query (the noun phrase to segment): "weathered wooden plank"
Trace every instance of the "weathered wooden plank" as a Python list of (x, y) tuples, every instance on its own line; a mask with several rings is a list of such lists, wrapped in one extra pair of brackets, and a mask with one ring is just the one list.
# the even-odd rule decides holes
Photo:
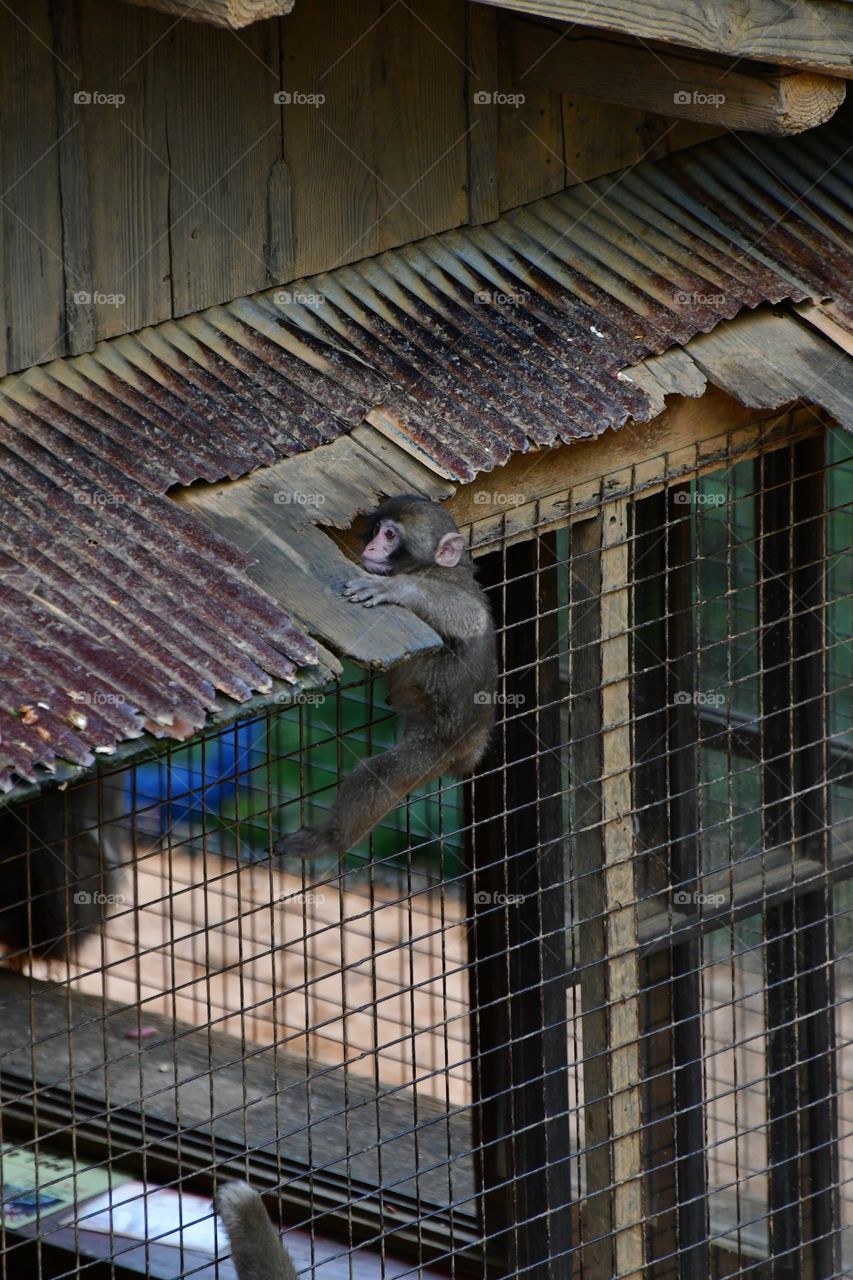
[(143, 7), (156, 9), (196, 22), (206, 22), (235, 30), (263, 19), (278, 17), (290, 13), (294, 5), (294, 0), (128, 0), (128, 2)]
[(169, 222), (169, 162), (166, 127), (166, 106), (156, 62), (170, 23), (160, 15), (118, 5), (105, 6), (98, 0), (83, 0), (81, 11), (81, 40), (84, 62), (83, 92), (122, 96), (119, 105), (93, 102), (79, 106), (80, 126), (85, 133), (88, 174), (92, 291), (106, 300), (94, 306), (97, 339), (111, 337), (169, 317), (171, 309)]
[(12, 6), (4, 6), (0, 15), (0, 56), (2, 60), (3, 128), (0, 134), (0, 173), (2, 177), (2, 316), (5, 372), (65, 354), (65, 281), (63, 269), (55, 74), (51, 46), (53, 38), (48, 0), (36, 0), (26, 5), (19, 0)]
[(65, 311), (67, 330), (66, 350), (73, 354), (90, 350), (96, 339), (95, 310), (92, 289), (88, 179), (85, 134), (80, 122), (77, 96), (84, 79), (80, 43), (80, 0), (62, 4), (54, 1), (50, 6), (54, 40), (57, 110), (57, 121), (63, 268), (65, 275)]
[(849, 78), (853, 75), (853, 7), (845, 0), (755, 0), (746, 6), (739, 0), (717, 0), (711, 5), (705, 0), (652, 0), (638, 7), (634, 0), (600, 0), (592, 7), (587, 0), (483, 0), (498, 7), (614, 31), (629, 35), (745, 58), (820, 71)]
[(568, 186), (619, 170), (643, 160), (657, 159), (669, 153), (711, 138), (723, 131), (721, 127), (682, 120), (677, 121), (636, 108), (597, 100), (576, 94), (563, 95), (564, 151)]
[[(370, 510), (380, 495), (376, 482), (384, 470), (344, 437), (336, 443), (255, 473), (236, 483), (182, 491), (177, 497), (212, 527), (252, 558), (248, 576), (280, 603), (288, 600), (290, 613), (334, 649), (365, 665), (386, 668), (415, 652), (437, 648), (441, 642), (435, 632), (404, 609), (393, 606), (374, 613), (345, 599), (340, 591), (347, 580), (358, 572), (358, 564), (343, 553), (341, 546), (318, 525), (346, 528), (359, 512)], [(368, 471), (374, 472), (370, 488), (367, 482)]]
[(639, 944), (635, 861), (636, 843), (632, 793), (631, 692), (629, 566), (631, 519), (629, 499), (607, 504), (601, 516), (601, 620), (602, 812), (607, 980), (611, 1147), (616, 1276), (643, 1280), (645, 1255), (644, 1241), (641, 1064), (642, 1026), (639, 987)]
[(497, 16), (494, 9), (470, 2), (466, 7), (466, 59), (468, 70), (466, 85), (469, 130), (468, 139), (468, 167), (469, 223), (476, 225), (493, 220), (499, 216), (498, 188), (498, 116), (490, 99), (498, 82), (498, 41)]
[(262, 23), (237, 38), (222, 31), (180, 23), (170, 33), (165, 53), (155, 61), (160, 91), (166, 99), (169, 165), (171, 169), (169, 239), (171, 247), (173, 313), (178, 316), (275, 283), (269, 269), (269, 227), (282, 219), (282, 209), (269, 207), (268, 198), (283, 195), (278, 169), (281, 156), (281, 114), (291, 108), (275, 100), (280, 93), (278, 25)]
[(467, 217), (466, 181), (468, 122), (465, 109), (465, 12), (454, 0), (410, 0), (405, 4), (389, 6), (376, 32), (377, 41), (371, 95), (374, 107), (374, 165), (378, 184), (379, 248), (386, 249), (464, 223)]
[(559, 33), (551, 26), (517, 18), (511, 25), (515, 84), (586, 96), (675, 117), (766, 134), (796, 134), (827, 121), (844, 101), (846, 86), (842, 79), (809, 72), (785, 71), (744, 62), (736, 64), (714, 57), (661, 51), (614, 36), (603, 37), (592, 29), (573, 28)]
[(500, 209), (506, 210), (562, 189), (566, 182), (564, 159), (562, 104), (556, 96), (545, 91), (514, 86), (511, 21), (504, 15), (499, 25), (499, 93), (502, 99), (491, 107), (498, 113), (499, 144), (498, 159), (498, 184)]
[(377, 182), (373, 149), (374, 101), (370, 89), (374, 73), (374, 54), (382, 15), (379, 0), (355, 0), (343, 7), (330, 0), (312, 1), (311, 5), (298, 5), (286, 24), (282, 53), (282, 91), (325, 96), (323, 103), (293, 102), (282, 106), (283, 155), (292, 179), (295, 250), (294, 275), (309, 274), (374, 254), (379, 248)]
[[(468, 1114), (398, 1088), (377, 1099), (373, 1081), (362, 1080), (345, 1065), (333, 1068), (278, 1047), (246, 1055), (246, 1042), (208, 1027), (197, 1032), (166, 1017), (146, 1008), (143, 1022), (157, 1028), (158, 1036), (141, 1041), (126, 1038), (139, 1027), (140, 1008), (101, 1000), (0, 970), (0, 993), (5, 1115), (10, 1123), (14, 1083), (27, 1080), (15, 1117), (54, 1135), (79, 1100), (81, 1131), (122, 1167), (152, 1177), (174, 1177), (176, 1151), (180, 1148), (182, 1178), (190, 1171), (205, 1176), (216, 1166), (221, 1176), (245, 1176), (247, 1160), (253, 1182), (263, 1191), (283, 1188), (290, 1213), (301, 1216), (307, 1211), (319, 1221), (342, 1207), (357, 1235), (379, 1228), (377, 1207), (352, 1187), (386, 1184), (383, 1193), (401, 1224), (410, 1223), (421, 1205), (432, 1209), (409, 1233), (427, 1232), (433, 1250), (448, 1241), (444, 1227), (429, 1228), (429, 1218), (448, 1204), (448, 1140), (454, 1157), (453, 1184), (460, 1241), (473, 1227), (470, 1125)], [(144, 1138), (146, 1118), (156, 1129), (155, 1141)], [(245, 866), (235, 873), (248, 881), (253, 869)], [(239, 1006), (239, 981), (235, 973), (234, 1003)], [(346, 1118), (346, 1142), (342, 1140), (342, 1113)]]
[(839, 356), (838, 350), (813, 329), (794, 317), (770, 312), (757, 312), (744, 317), (737, 323), (723, 326), (690, 342), (689, 351), (693, 360), (710, 379), (740, 401), (749, 406), (774, 408), (804, 398), (821, 406), (849, 430), (853, 432), (853, 379), (849, 361)]

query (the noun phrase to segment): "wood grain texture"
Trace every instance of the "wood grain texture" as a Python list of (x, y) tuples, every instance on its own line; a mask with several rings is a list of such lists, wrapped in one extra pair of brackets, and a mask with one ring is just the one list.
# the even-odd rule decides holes
[(742, 63), (733, 67), (716, 59), (659, 50), (579, 28), (557, 33), (552, 27), (517, 18), (512, 24), (513, 73), (519, 89), (528, 86), (560, 92), (577, 93), (596, 99), (723, 127), (776, 135), (795, 134), (826, 122), (844, 101), (846, 86), (842, 79), (809, 72), (794, 72)]
[(319, 106), (296, 102), (282, 107), (283, 157), (291, 176), (295, 249), (295, 275), (314, 273), (376, 253), (379, 246), (377, 181), (372, 143), (375, 111), (371, 93), (374, 51), (383, 16), (379, 0), (355, 0), (343, 7), (330, 0), (318, 0), (310, 5), (298, 5), (283, 30), (281, 90), (324, 95), (325, 101)]
[(115, 337), (171, 315), (169, 216), (169, 173), (165, 99), (157, 61), (169, 24), (161, 15), (121, 5), (104, 6), (99, 0), (83, 0), (81, 15), (81, 42), (84, 60), (83, 90), (125, 96), (120, 107), (92, 104), (79, 106), (80, 126), (85, 134), (88, 177), (92, 288), (101, 294), (121, 296), (120, 303), (95, 305), (96, 338)]
[(390, 248), (463, 223), (469, 214), (466, 192), (468, 122), (465, 107), (465, 12), (454, 0), (409, 0), (403, 5), (384, 0), (382, 20), (376, 30), (376, 43), (370, 90), (374, 108), (373, 145), (377, 188), (379, 249)]
[(498, 180), (500, 211), (526, 203), (559, 190), (566, 185), (562, 104), (557, 96), (543, 90), (525, 88), (520, 91), (514, 83), (511, 21), (505, 14), (499, 28), (499, 91), (512, 99), (520, 95), (521, 100), (504, 102), (497, 106), (499, 126)]
[(440, 498), (450, 487), (422, 468), (416, 471), (406, 455), (386, 442), (364, 447), (376, 434), (360, 427), (355, 439), (346, 435), (329, 445), (257, 472), (236, 483), (182, 491), (178, 499), (192, 508), (195, 514), (252, 557), (248, 576), (279, 602), (289, 601), (289, 610), (314, 634), (325, 639), (331, 647), (365, 666), (386, 668), (414, 653), (439, 647), (438, 635), (404, 608), (382, 607), (381, 616), (345, 600), (341, 587), (359, 570), (356, 558), (343, 552), (350, 539), (336, 536), (336, 529), (347, 530), (357, 515), (371, 509), (382, 496), (411, 490)]
[(267, 200), (272, 174), (281, 159), (280, 136), (282, 105), (275, 100), (280, 92), (278, 26), (267, 22), (237, 36), (210, 28), (176, 24), (163, 42), (167, 49), (156, 65), (166, 103), (170, 184), (169, 231), (172, 257), (172, 308), (179, 316), (274, 283), (267, 258), (268, 220)]
[(634, 0), (600, 0), (593, 6), (586, 0), (483, 0), (498, 7), (604, 29), (658, 41), (745, 58), (825, 72), (847, 78), (853, 77), (853, 7), (845, 0), (751, 0), (748, 5), (739, 0), (676, 0), (651, 0), (639, 6)]
[(493, 8), (471, 3), (466, 6), (466, 51), (467, 73), (466, 87), (469, 131), (468, 138), (468, 167), (469, 223), (476, 225), (496, 219), (500, 213), (497, 184), (498, 154), (498, 117), (491, 103), (483, 100), (483, 95), (489, 95), (498, 82), (498, 44), (497, 15)]
[(205, 22), (234, 29), (240, 28), (261, 20), (286, 15), (293, 9), (294, 0), (126, 0), (131, 4), (154, 9), (195, 22)]
[(95, 305), (92, 294), (92, 281), (89, 204), (85, 131), (80, 125), (79, 108), (75, 99), (83, 79), (83, 72), (80, 43), (80, 0), (51, 0), (51, 17), (55, 62), (60, 200), (62, 219), (62, 255), (65, 278), (65, 314), (67, 330), (67, 349), (73, 354), (90, 350), (96, 339)]
[(55, 73), (50, 49), (53, 39), (48, 0), (35, 0), (24, 9), (19, 5), (0, 9), (0, 52), (3, 92), (3, 128), (0, 134), (0, 172), (2, 176), (2, 316), (6, 370), (12, 370), (65, 353), (65, 274), (62, 261), (62, 236)]

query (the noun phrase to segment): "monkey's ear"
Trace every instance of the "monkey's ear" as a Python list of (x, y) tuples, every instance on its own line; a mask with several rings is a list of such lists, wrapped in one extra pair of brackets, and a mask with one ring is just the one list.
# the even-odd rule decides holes
[(465, 548), (465, 540), (459, 532), (448, 532), (441, 537), (437, 546), (435, 554), (435, 563), (443, 567), (453, 567), (457, 565)]

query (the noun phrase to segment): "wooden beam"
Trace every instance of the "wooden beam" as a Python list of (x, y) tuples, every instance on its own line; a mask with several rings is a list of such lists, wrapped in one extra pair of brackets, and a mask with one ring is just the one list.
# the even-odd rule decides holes
[(517, 89), (534, 88), (582, 95), (679, 118), (771, 135), (797, 134), (827, 121), (846, 98), (846, 82), (836, 76), (731, 61), (692, 52), (674, 54), (670, 48), (658, 50), (584, 28), (571, 28), (558, 35), (553, 27), (516, 17), (510, 25), (514, 79)]
[(741, 0), (651, 0), (639, 5), (635, 0), (599, 0), (592, 6), (588, 0), (484, 0), (492, 5), (573, 24), (577, 23), (637, 37), (742, 58), (824, 72), (846, 78), (853, 78), (853, 6), (846, 0), (753, 0), (747, 5)]
[(142, 7), (155, 9), (193, 21), (207, 23), (232, 29), (238, 29), (264, 19), (284, 16), (292, 11), (295, 0), (125, 0)]

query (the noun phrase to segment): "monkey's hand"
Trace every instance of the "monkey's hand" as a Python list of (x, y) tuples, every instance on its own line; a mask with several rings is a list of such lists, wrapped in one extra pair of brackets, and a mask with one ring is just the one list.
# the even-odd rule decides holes
[(344, 588), (344, 595), (354, 602), (363, 604), (366, 608), (385, 603), (397, 603), (401, 600), (398, 585), (393, 578), (374, 575), (361, 575), (350, 580)]

